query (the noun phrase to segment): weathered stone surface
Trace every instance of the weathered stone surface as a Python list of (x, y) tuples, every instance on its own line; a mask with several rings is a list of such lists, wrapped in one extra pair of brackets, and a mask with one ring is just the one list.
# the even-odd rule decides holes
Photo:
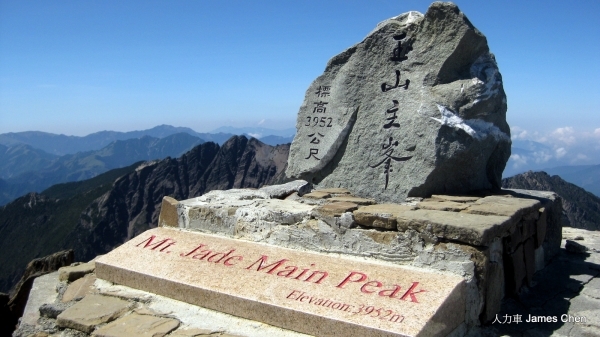
[(217, 331), (215, 331), (211, 329), (178, 329), (169, 334), (169, 337), (207, 337), (212, 336), (219, 337), (223, 336)]
[(541, 208), (541, 203), (534, 199), (517, 198), (510, 196), (488, 196), (477, 201), (468, 207), (464, 212), (474, 214), (508, 216), (516, 220), (520, 220), (526, 213), (538, 212), (539, 208)]
[(296, 193), (301, 196), (311, 191), (312, 185), (307, 182), (303, 180), (296, 180), (294, 181), (279, 185), (275, 185), (265, 186), (259, 189), (260, 191), (265, 193), (271, 198), (276, 198), (281, 199), (285, 198), (295, 192)]
[[(18, 317), (25, 311), (26, 305), (28, 301), (29, 293), (38, 277), (56, 271), (62, 267), (72, 264), (74, 260), (74, 251), (70, 249), (68, 250), (60, 251), (44, 257), (33, 259), (28, 263), (22, 276), (11, 292), (11, 297), (7, 305), (11, 313), (8, 318), (4, 316), (2, 320), (4, 324), (0, 324), (0, 330), (5, 326), (16, 326)], [(37, 313), (37, 307), (33, 309)]]
[(518, 225), (511, 229), (510, 231), (510, 235), (509, 236), (505, 238), (506, 246), (505, 251), (510, 254), (512, 254), (523, 242), (524, 241), (522, 235), (522, 228), (521, 224), (518, 224)]
[(21, 324), (36, 325), (41, 313), (39, 309), (44, 303), (53, 303), (58, 294), (56, 290), (56, 286), (58, 283), (58, 271), (37, 277), (33, 282), (21, 319)]
[(425, 200), (418, 203), (417, 207), (421, 209), (432, 210), (447, 211), (458, 212), (467, 208), (468, 206), (467, 204), (450, 201), (441, 201)]
[(91, 290), (96, 279), (95, 274), (88, 274), (82, 278), (78, 279), (70, 284), (64, 293), (62, 298), (62, 302), (67, 302), (81, 299), (87, 295)]
[(57, 326), (65, 328), (70, 328), (88, 333), (91, 333), (98, 324), (110, 322), (118, 317), (128, 309), (130, 305), (128, 302), (117, 298), (99, 295), (89, 295), (84, 298), (57, 316)]
[[(343, 336), (446, 335), (462, 322), (465, 316), (465, 291), (462, 277), (408, 268), (388, 263), (374, 263), (363, 260), (302, 251), (203, 234), (186, 232), (160, 227), (149, 231), (105, 255), (97, 261), (97, 274), (99, 278), (243, 317), (314, 335)], [(364, 303), (390, 310), (390, 318), (374, 320), (366, 314), (359, 314), (359, 306)], [(164, 242), (165, 237), (173, 241), (173, 245)], [(305, 266), (309, 271), (303, 274)]]
[[(512, 189), (508, 190), (503, 190), (519, 198), (532, 198), (541, 202), (541, 208), (544, 208), (546, 215), (546, 219), (547, 225), (545, 229), (542, 245), (544, 250), (544, 254), (545, 264), (549, 263), (554, 256), (559, 253), (561, 244), (563, 227), (563, 204), (562, 199), (556, 193), (548, 191), (525, 190), (519, 189)], [(540, 215), (538, 220), (542, 219), (543, 215)]]
[(74, 266), (63, 267), (59, 269), (59, 281), (65, 281), (72, 282), (86, 275), (86, 274), (93, 273), (96, 265), (92, 262), (84, 263)]
[(42, 317), (45, 317), (55, 319), (63, 312), (69, 307), (69, 305), (64, 303), (45, 303), (39, 307), (39, 312)]
[(462, 193), (474, 190), (500, 188), (502, 170), (510, 154), (510, 133), (506, 118), (506, 98), (496, 62), (487, 45), (486, 39), (454, 4), (437, 2), (430, 7), (425, 15), (415, 12), (406, 13), (382, 22), (361, 42), (347, 49), (329, 61), (324, 72), (308, 88), (297, 118), (297, 132), (291, 147), (286, 174), (290, 177), (300, 177), (321, 187), (341, 187), (360, 192), (363, 197), (373, 198), (379, 202), (397, 202), (409, 197), (445, 193)]
[(516, 293), (520, 290), (527, 273), (525, 263), (523, 248), (522, 244), (513, 253), (508, 256), (508, 262), (505, 266), (505, 271), (507, 274), (507, 280), (506, 289), (508, 294), (512, 295)]
[(509, 217), (490, 215), (486, 216), (474, 214), (428, 210), (420, 210), (407, 211), (398, 215), (397, 220), (398, 231), (404, 231), (408, 229), (413, 229), (419, 232), (428, 232), (440, 238), (455, 240), (469, 244), (487, 246), (493, 238), (501, 236), (502, 233), (508, 230), (513, 223)]
[(324, 189), (320, 189), (316, 190), (316, 192), (320, 192), (334, 194), (345, 194), (350, 195), (351, 193), (348, 189), (342, 188), (322, 188)]
[(270, 198), (268, 193), (264, 191), (252, 189), (231, 189), (227, 190), (214, 190), (207, 193), (197, 198), (188, 200), (193, 201), (199, 201), (209, 203), (213, 203), (230, 204), (234, 201), (245, 200), (264, 199), (268, 199)]
[(331, 198), (331, 193), (319, 191), (315, 191), (308, 193), (303, 196), (304, 198), (319, 199)]
[(401, 213), (416, 208), (412, 206), (394, 204), (378, 204), (376, 205), (364, 206), (353, 212), (356, 223), (364, 226), (389, 229), (397, 229), (397, 224), (396, 217)]
[(526, 240), (523, 244), (523, 250), (524, 258), (526, 273), (527, 284), (532, 287), (532, 282), (534, 274), (536, 270), (535, 259), (535, 244), (534, 239), (531, 238)]
[(174, 330), (178, 327), (180, 323), (177, 319), (132, 313), (132, 314), (126, 316), (118, 319), (100, 328), (94, 332), (94, 336), (101, 337), (128, 337), (132, 336), (145, 337), (162, 337)]
[(173, 198), (168, 196), (164, 196), (161, 205), (161, 210), (159, 215), (158, 226), (178, 227), (178, 218), (177, 207), (178, 201)]
[(431, 196), (432, 201), (433, 200), (439, 200), (456, 202), (461, 203), (474, 202), (480, 199), (482, 197), (468, 196), (461, 196), (441, 195), (435, 195), (435, 194)]
[(338, 217), (347, 212), (351, 212), (357, 209), (358, 207), (357, 203), (347, 202), (337, 202), (333, 203), (327, 204), (316, 208), (312, 211), (325, 216), (336, 216)]
[(328, 201), (333, 202), (348, 202), (353, 203), (359, 205), (370, 205), (375, 204), (375, 200), (351, 196), (340, 196), (336, 197), (332, 197), (328, 199)]
[(487, 287), (485, 290), (485, 308), (483, 321), (488, 322), (494, 319), (501, 307), (502, 301), (504, 297), (505, 283), (505, 276), (503, 264), (503, 246), (501, 240), (499, 239), (493, 242), (488, 250), (489, 260), (489, 264), (487, 267), (487, 272), (484, 279), (487, 281)]

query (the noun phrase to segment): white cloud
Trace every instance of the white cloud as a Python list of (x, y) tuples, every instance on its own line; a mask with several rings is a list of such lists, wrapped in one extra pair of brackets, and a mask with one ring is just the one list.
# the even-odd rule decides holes
[(512, 160), (512, 165), (514, 169), (518, 169), (518, 168), (526, 166), (528, 160), (526, 156), (522, 156), (517, 154), (512, 154), (510, 157), (511, 162)]
[(533, 154), (535, 162), (539, 164), (545, 163), (549, 161), (553, 158), (553, 155), (550, 153), (546, 151), (537, 151), (533, 153)]
[[(587, 130), (578, 130), (569, 126), (560, 127), (546, 133), (528, 130), (516, 126), (511, 128), (513, 146), (520, 149), (519, 155), (510, 156), (511, 166), (521, 166), (521, 168), (537, 167), (565, 165), (600, 164), (600, 128), (591, 128)], [(533, 144), (526, 141), (533, 141)]]
[(259, 124), (257, 125), (261, 125), (264, 124), (266, 120), (264, 119), (263, 119), (257, 123)]
[(571, 127), (567, 126), (567, 127), (558, 128), (552, 132), (550, 136), (555, 138), (555, 139), (568, 145), (573, 145), (576, 141), (575, 134), (574, 136), (575, 130)]
[(528, 131), (521, 128), (517, 126), (513, 126), (515, 127), (511, 127), (511, 139), (516, 140), (524, 140), (529, 138), (529, 134)]

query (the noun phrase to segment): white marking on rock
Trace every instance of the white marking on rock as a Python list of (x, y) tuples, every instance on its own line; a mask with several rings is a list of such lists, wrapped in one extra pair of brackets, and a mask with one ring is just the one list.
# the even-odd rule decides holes
[(441, 114), (441, 119), (431, 117), (432, 119), (437, 121), (444, 125), (457, 129), (463, 130), (472, 137), (478, 140), (482, 140), (492, 135), (497, 141), (509, 141), (510, 137), (493, 124), (480, 119), (476, 119), (464, 120), (449, 109), (438, 104), (437, 106)]

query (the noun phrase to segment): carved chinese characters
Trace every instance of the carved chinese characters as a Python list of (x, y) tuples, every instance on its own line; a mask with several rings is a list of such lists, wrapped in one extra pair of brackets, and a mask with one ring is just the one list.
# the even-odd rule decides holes
[(304, 179), (321, 188), (343, 187), (379, 202), (400, 202), (411, 196), (427, 197), (432, 194), (449, 194), (499, 188), (503, 169), (510, 154), (510, 135), (506, 117), (506, 99), (497, 65), (484, 37), (453, 4), (435, 2), (424, 16), (414, 11), (383, 21), (362, 41), (332, 58), (323, 73), (309, 87), (297, 118), (297, 133), (291, 147), (286, 174), (291, 178)]
[[(326, 105), (330, 103), (328, 102), (320, 100), (318, 102), (314, 102), (313, 114), (317, 114), (313, 116), (306, 116), (307, 121), (304, 126), (314, 128), (318, 127), (323, 128), (332, 128), (333, 117), (318, 116), (318, 114), (325, 114), (327, 110)], [(309, 149), (309, 155), (304, 159), (309, 159), (322, 160), (317, 156), (319, 153), (319, 149), (317, 145), (321, 143), (320, 139), (326, 136), (320, 132), (316, 132), (308, 135), (311, 139), (310, 144), (314, 144)], [(330, 86), (320, 86), (315, 93), (317, 97), (329, 97), (330, 93)]]
[[(385, 179), (384, 189), (388, 188), (390, 174), (393, 170), (392, 165), (393, 162), (400, 162), (408, 160), (412, 158), (412, 156), (395, 156), (393, 151), (396, 151), (399, 143), (396, 139), (394, 142), (394, 137), (390, 135), (381, 145), (382, 159), (376, 163), (370, 164), (368, 165), (372, 168), (378, 168), (383, 164)], [(393, 106), (385, 111), (385, 121), (382, 129), (396, 129), (401, 127), (398, 121), (399, 100), (392, 99)], [(402, 34), (394, 36), (394, 40), (398, 41), (398, 46), (394, 49), (390, 60), (400, 62), (407, 59), (406, 52), (411, 49), (405, 46), (402, 46), (402, 39), (406, 37), (407, 33), (402, 33)], [(407, 90), (411, 81), (407, 78), (402, 86), (400, 83), (400, 70), (395, 70), (395, 74), (396, 78), (394, 86), (389, 85), (385, 82), (381, 84), (381, 88), (382, 92), (386, 92), (400, 88)]]
[(307, 94), (303, 105), (300, 110), (297, 127), (296, 142), (303, 145), (290, 150), (290, 158), (299, 162), (296, 174), (303, 174), (299, 171), (314, 173), (323, 168), (333, 157), (340, 146), (355, 118), (355, 109), (350, 108), (341, 101), (335, 99), (334, 88), (324, 78), (321, 83), (313, 84)]

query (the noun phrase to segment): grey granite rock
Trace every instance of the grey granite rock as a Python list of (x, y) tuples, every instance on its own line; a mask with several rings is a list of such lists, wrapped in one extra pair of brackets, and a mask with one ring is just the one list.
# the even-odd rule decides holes
[(290, 177), (302, 178), (321, 187), (342, 187), (361, 192), (361, 197), (373, 198), (379, 202), (400, 202), (407, 197), (451, 193), (464, 193), (474, 190), (499, 188), (502, 171), (510, 154), (510, 133), (506, 118), (506, 98), (497, 64), (487, 45), (486, 39), (454, 4), (435, 2), (424, 15), (413, 11), (381, 22), (364, 40), (332, 58), (323, 73), (309, 87), (298, 114), (296, 135), (291, 147), (286, 174)]
[(262, 192), (264, 192), (269, 195), (270, 198), (277, 198), (282, 199), (290, 195), (295, 192), (300, 196), (310, 192), (312, 185), (307, 182), (303, 180), (296, 180), (283, 184), (279, 185), (275, 185), (265, 186), (259, 189)]

